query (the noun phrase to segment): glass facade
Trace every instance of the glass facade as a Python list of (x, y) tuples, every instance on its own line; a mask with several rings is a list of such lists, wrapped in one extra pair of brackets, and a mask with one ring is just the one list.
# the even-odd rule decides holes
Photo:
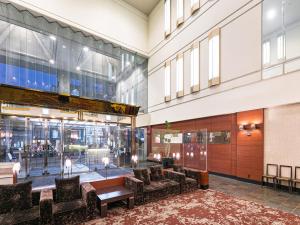
[(113, 44), (91, 36), (68, 26), (62, 25), (53, 21), (49, 21), (45, 18), (41, 16), (36, 17), (28, 11), (24, 10), (19, 10), (10, 3), (0, 3), (0, 83), (20, 87), (81, 97), (104, 100), (115, 102), (119, 102), (141, 106), (140, 112), (145, 112), (147, 105), (147, 59), (135, 53), (133, 53)]
[(263, 3), (263, 18), (262, 55), (262, 62), (264, 70), (263, 73), (263, 78), (269, 78), (280, 75), (300, 70), (300, 49), (299, 45), (300, 35), (300, 1), (296, 0), (265, 0)]

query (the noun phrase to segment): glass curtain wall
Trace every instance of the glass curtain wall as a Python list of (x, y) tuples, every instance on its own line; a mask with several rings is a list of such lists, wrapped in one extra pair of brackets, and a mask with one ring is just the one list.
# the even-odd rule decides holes
[[(92, 177), (97, 178), (102, 178), (106, 176), (105, 168), (109, 169), (110, 175), (119, 175), (119, 173), (130, 173), (131, 170), (113, 170), (121, 167), (126, 168), (131, 167), (131, 126), (127, 124), (104, 123), (98, 122), (58, 119), (38, 118), (15, 116), (2, 115), (0, 121), (0, 162), (20, 162), (21, 168), (19, 178), (43, 176), (44, 175), (58, 175), (81, 174), (93, 172)], [(66, 160), (71, 160), (71, 168), (66, 165)], [(107, 163), (104, 162), (104, 158), (108, 159)]]
[(263, 78), (268, 78), (292, 72), (300, 70), (300, 5), (300, 0), (263, 0), (263, 26), (262, 49), (262, 62), (264, 70), (263, 73)]
[(64, 24), (63, 25), (42, 16), (35, 16), (27, 10), (18, 10), (15, 6), (10, 3), (6, 3), (0, 2), (0, 83), (20, 87), (75, 96), (123, 103), (141, 106), (140, 112), (145, 112), (147, 105), (147, 59), (135, 53), (126, 50), (118, 46), (77, 30)]

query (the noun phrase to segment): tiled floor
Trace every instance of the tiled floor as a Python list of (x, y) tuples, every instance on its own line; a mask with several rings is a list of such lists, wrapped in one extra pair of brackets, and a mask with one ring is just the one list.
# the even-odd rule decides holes
[(274, 190), (268, 187), (263, 187), (260, 185), (253, 184), (240, 181), (233, 179), (223, 177), (214, 175), (210, 175), (209, 179), (210, 189), (216, 190), (243, 199), (256, 202), (270, 207), (280, 209), (284, 211), (292, 213), (300, 216), (300, 193), (294, 193), (290, 194), (290, 193), (278, 190)]

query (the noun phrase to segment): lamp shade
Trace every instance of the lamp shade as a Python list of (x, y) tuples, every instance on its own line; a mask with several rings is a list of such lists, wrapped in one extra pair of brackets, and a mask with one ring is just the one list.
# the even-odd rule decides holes
[(66, 159), (65, 164), (67, 168), (70, 168), (72, 164), (72, 163), (70, 159)]
[(21, 165), (20, 162), (18, 162), (14, 164), (13, 167), (13, 173), (19, 173), (20, 169), (21, 169)]

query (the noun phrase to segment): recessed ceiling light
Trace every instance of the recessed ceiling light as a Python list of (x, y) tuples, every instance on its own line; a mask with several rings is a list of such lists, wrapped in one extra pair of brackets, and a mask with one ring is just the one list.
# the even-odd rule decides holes
[(275, 9), (270, 9), (269, 11), (268, 9), (266, 16), (267, 14), (267, 19), (269, 20), (273, 20), (276, 16), (277, 13)]
[(55, 41), (56, 39), (57, 38), (53, 35), (51, 35), (49, 36), (51, 40)]
[(89, 48), (85, 46), (83, 49), (86, 53), (87, 52), (89, 51)]
[(67, 47), (64, 45), (62, 45), (62, 48), (65, 49)]
[(78, 71), (80, 71), (81, 67), (80, 69), (80, 66), (77, 66), (76, 69)]
[(54, 64), (56, 62), (52, 59), (50, 59), (49, 62), (50, 64)]

